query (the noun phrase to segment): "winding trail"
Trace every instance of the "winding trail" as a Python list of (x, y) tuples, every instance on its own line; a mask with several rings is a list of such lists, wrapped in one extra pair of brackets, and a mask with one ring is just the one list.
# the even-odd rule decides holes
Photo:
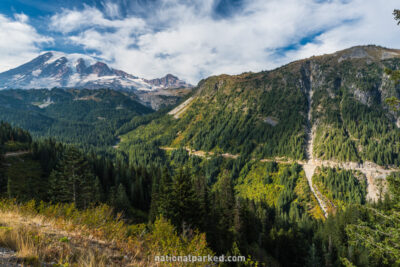
[[(313, 182), (312, 178), (317, 167), (328, 167), (361, 172), (365, 176), (367, 183), (367, 200), (372, 201), (376, 201), (381, 197), (382, 189), (380, 185), (384, 186), (384, 182), (387, 176), (394, 172), (399, 172), (399, 169), (383, 167), (371, 162), (358, 163), (356, 162), (339, 162), (331, 160), (323, 160), (314, 158), (313, 151), (313, 146), (315, 137), (316, 127), (312, 122), (312, 102), (313, 94), (312, 85), (308, 90), (308, 103), (307, 126), (306, 155), (307, 161), (293, 160), (280, 158), (270, 159), (260, 159), (261, 162), (275, 161), (279, 163), (288, 164), (297, 162), (298, 164), (302, 165), (310, 188), (324, 214), (325, 217), (328, 217), (329, 208), (335, 208), (334, 204), (320, 192)], [(188, 147), (184, 148), (192, 155), (207, 158), (214, 154), (213, 152), (199, 151), (194, 150)], [(178, 113), (188, 105), (190, 101), (187, 101), (177, 108), (175, 113), (171, 112), (172, 116)], [(237, 158), (241, 155), (234, 155), (227, 153), (221, 155), (222, 157), (229, 158)], [(161, 149), (171, 151), (179, 148), (171, 147), (161, 147)]]
[[(208, 159), (212, 158), (210, 157), (214, 155), (217, 153), (215, 153), (211, 151), (208, 152), (199, 150), (195, 150), (187, 146), (183, 148), (189, 153), (187, 154), (192, 155)], [(237, 159), (240, 156), (237, 154), (224, 153), (222, 154), (217, 154), (219, 155), (225, 158)], [(172, 147), (160, 147), (160, 149), (167, 151), (171, 151), (179, 149), (180, 148)]]
[[(303, 166), (308, 183), (313, 194), (317, 200), (319, 205), (326, 216), (327, 216), (329, 206), (334, 207), (332, 203), (323, 196), (313, 184), (312, 177), (314, 174), (317, 167), (326, 167), (343, 169), (345, 170), (358, 171), (365, 175), (367, 183), (367, 200), (376, 202), (381, 197), (380, 195), (385, 185), (384, 182), (387, 176), (394, 172), (399, 172), (400, 169), (392, 168), (387, 168), (368, 161), (363, 163), (353, 162), (339, 162), (331, 160), (323, 160), (314, 158), (311, 152), (313, 149), (313, 144), (315, 129), (315, 125), (310, 131), (307, 143), (306, 152), (308, 160), (306, 161), (289, 159), (276, 157), (277, 158), (269, 158), (261, 159), (260, 162), (271, 162), (273, 161), (282, 164), (290, 164), (297, 163)], [(188, 147), (183, 148), (189, 152), (189, 155), (210, 159), (214, 152), (210, 151), (197, 151)], [(219, 155), (226, 158), (236, 159), (241, 155), (225, 153)], [(160, 147), (161, 150), (170, 151), (180, 149), (177, 147)]]

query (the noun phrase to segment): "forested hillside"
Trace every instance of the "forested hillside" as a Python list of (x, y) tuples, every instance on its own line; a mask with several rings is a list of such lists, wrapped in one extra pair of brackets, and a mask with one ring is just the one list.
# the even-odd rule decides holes
[(400, 139), (397, 123), (398, 119), (398, 114), (389, 110), (385, 100), (393, 96), (398, 97), (400, 87), (388, 78), (385, 72), (385, 68), (398, 69), (400, 64), (399, 51), (384, 49), (373, 46), (368, 47), (356, 47), (337, 54), (319, 58), (313, 66), (313, 80), (315, 80), (313, 104), (313, 119), (317, 125), (316, 136), (316, 143), (314, 151), (316, 156), (325, 159), (347, 160), (356, 161), (368, 160), (383, 165), (399, 164), (399, 156), (398, 146)]
[(133, 117), (148, 114), (153, 112), (150, 108), (146, 107), (139, 103), (134, 95), (106, 89), (100, 90), (72, 90), (54, 89), (50, 90), (45, 89), (41, 90), (4, 90), (0, 91), (0, 120), (8, 121), (13, 124), (28, 130), (36, 137), (53, 137), (60, 141), (76, 144), (82, 147), (88, 148), (92, 147), (107, 147), (111, 148), (117, 141), (116, 131), (125, 123), (130, 121)]
[(390, 112), (385, 103), (385, 99), (392, 96), (399, 96), (399, 88), (385, 73), (385, 68), (396, 69), (400, 68), (400, 51), (373, 46), (356, 47), (329, 55), (321, 56), (295, 62), (272, 71), (257, 73), (246, 73), (236, 76), (223, 75), (209, 78), (200, 82), (190, 103), (173, 116), (167, 115), (122, 137), (127, 146), (120, 145), (128, 153), (137, 140), (143, 140), (148, 144), (173, 147), (187, 146), (196, 150), (238, 154), (248, 157), (268, 158), (275, 157), (285, 157), (295, 159), (305, 159), (307, 129), (311, 126), (307, 120), (308, 102), (308, 90), (313, 90), (311, 123), (315, 128), (314, 153), (318, 158), (351, 161), (361, 161), (368, 160), (383, 165), (397, 164), (399, 159), (400, 132), (396, 124), (398, 113)]

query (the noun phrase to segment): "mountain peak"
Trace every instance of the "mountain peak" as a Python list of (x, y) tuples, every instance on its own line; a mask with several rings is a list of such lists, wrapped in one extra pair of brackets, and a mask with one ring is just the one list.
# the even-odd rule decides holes
[(193, 86), (181, 80), (177, 77), (171, 74), (168, 74), (163, 77), (146, 81), (155, 86), (167, 88), (186, 88), (193, 87)]
[(53, 56), (53, 54), (50, 50), (49, 52), (47, 52), (39, 56), (40, 57), (44, 57), (47, 58), (45, 57), (49, 58)]
[(46, 88), (61, 87), (86, 88), (91, 89), (108, 88), (118, 90), (136, 90), (149, 91), (167, 88), (192, 87), (180, 80), (175, 75), (169, 74), (162, 78), (149, 81), (129, 74), (121, 70), (114, 69), (110, 67), (105, 63), (97, 60), (93, 57), (81, 54), (67, 54), (56, 51), (49, 51), (40, 55), (36, 58), (18, 67), (2, 73), (0, 73), (0, 89), (17, 88), (25, 89)]

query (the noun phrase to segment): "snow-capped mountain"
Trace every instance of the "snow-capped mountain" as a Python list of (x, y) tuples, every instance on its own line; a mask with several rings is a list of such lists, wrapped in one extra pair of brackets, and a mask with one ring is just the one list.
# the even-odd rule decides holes
[(23, 89), (46, 88), (60, 87), (75, 88), (83, 88), (92, 89), (107, 88), (121, 90), (132, 90), (151, 91), (160, 89), (171, 88), (191, 87), (192, 86), (174, 76), (169, 74), (162, 78), (151, 80), (147, 80), (134, 76), (123, 71), (114, 69), (107, 66), (107, 64), (100, 62), (89, 56), (80, 54), (66, 54), (58, 52), (48, 52), (39, 56), (31, 61), (16, 68), (0, 73), (0, 89), (19, 88)]

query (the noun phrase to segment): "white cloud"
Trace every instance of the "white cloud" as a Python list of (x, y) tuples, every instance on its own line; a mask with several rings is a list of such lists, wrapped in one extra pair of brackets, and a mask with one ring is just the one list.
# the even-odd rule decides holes
[[(54, 31), (59, 31), (66, 34), (76, 31), (81, 31), (87, 29), (88, 27), (109, 28), (124, 28), (128, 27), (134, 30), (138, 30), (144, 27), (146, 25), (142, 19), (133, 17), (122, 20), (113, 20), (105, 18), (103, 13), (96, 8), (90, 7), (85, 5), (85, 8), (81, 11), (64, 9), (62, 12), (51, 17), (50, 28)], [(110, 12), (116, 12), (115, 11), (107, 11)]]
[(103, 2), (103, 7), (104, 5), (106, 15), (107, 15), (112, 18), (119, 18), (121, 16), (120, 11), (118, 4), (114, 3), (113, 3), (110, 1), (105, 1), (107, 2)]
[(392, 15), (393, 10), (400, 7), (397, 0), (388, 0), (383, 3), (380, 1), (366, 0), (354, 0), (349, 6), (354, 12), (354, 18), (360, 18), (353, 23), (340, 25), (322, 34), (316, 38), (316, 42), (307, 44), (303, 46), (299, 49), (288, 54), (284, 61), (299, 59), (321, 54), (330, 53), (353, 46), (360, 45), (366, 45), (373, 44), (385, 46), (391, 48), (400, 48), (400, 27), (396, 25)]
[[(97, 9), (87, 6), (82, 10), (64, 10), (51, 18), (52, 29), (68, 34), (70, 42), (98, 51), (98, 55), (113, 63), (113, 66), (127, 71), (133, 74), (147, 78), (159, 77), (167, 73), (173, 73), (193, 83), (209, 75), (225, 73), (232, 74), (248, 71), (258, 71), (268, 69), (299, 58), (331, 52), (354, 45), (373, 43), (388, 46), (396, 46), (400, 40), (400, 27), (396, 26), (391, 14), (392, 10), (398, 5), (398, 0), (354, 0), (350, 1), (334, 0), (324, 2), (311, 0), (247, 0), (241, 12), (229, 18), (216, 20), (213, 15), (214, 0), (205, 0), (196, 6), (184, 4), (177, 0), (164, 0), (156, 10), (149, 10), (149, 16), (145, 19), (135, 17), (121, 18), (116, 6), (110, 2), (105, 2), (105, 14)], [(274, 50), (294, 44), (305, 37), (321, 33), (314, 42), (306, 44), (279, 57), (274, 54)], [(104, 28), (112, 28), (112, 31), (104, 31)]]
[(27, 16), (23, 14), (15, 14), (13, 19), (0, 14), (0, 45), (1, 57), (0, 72), (4, 71), (24, 63), (29, 60), (38, 55), (40, 51), (40, 45), (44, 43), (52, 42), (51, 38), (40, 35), (33, 27), (28, 24), (29, 20)]

